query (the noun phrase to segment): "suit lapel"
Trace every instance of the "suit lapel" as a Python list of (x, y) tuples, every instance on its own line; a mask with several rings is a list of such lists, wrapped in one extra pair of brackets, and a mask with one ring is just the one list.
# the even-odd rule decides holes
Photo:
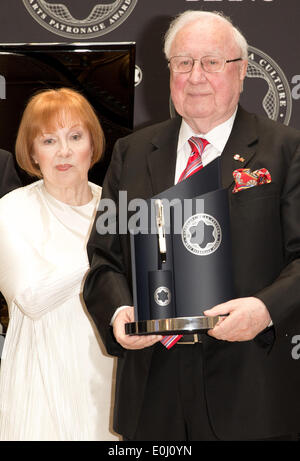
[[(231, 134), (221, 156), (221, 169), (222, 187), (229, 188), (233, 183), (233, 171), (240, 168), (245, 168), (256, 152), (258, 137), (255, 115), (248, 113), (239, 106)], [(174, 185), (177, 151), (177, 146), (181, 117), (176, 118), (168, 121), (152, 139), (153, 150), (148, 154), (147, 163), (153, 191), (153, 196)], [(237, 155), (240, 156), (238, 161), (233, 157)]]
[(167, 122), (160, 131), (152, 138), (153, 150), (148, 155), (147, 162), (153, 190), (153, 196), (165, 190), (174, 185), (177, 151), (177, 147), (178, 137), (181, 120), (182, 119), (178, 117)]
[[(230, 188), (234, 181), (233, 176), (233, 171), (240, 168), (245, 168), (255, 154), (256, 152), (258, 137), (255, 116), (246, 112), (239, 106), (238, 110), (231, 134), (225, 147), (221, 157), (221, 166), (222, 186), (225, 188)], [(240, 155), (238, 159), (233, 158), (238, 155)]]

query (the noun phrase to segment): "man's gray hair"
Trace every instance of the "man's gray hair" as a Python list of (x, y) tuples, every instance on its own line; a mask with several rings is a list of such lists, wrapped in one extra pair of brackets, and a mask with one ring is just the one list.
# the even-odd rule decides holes
[(242, 34), (233, 24), (230, 18), (226, 16), (220, 12), (213, 12), (189, 10), (183, 13), (179, 14), (170, 24), (169, 28), (165, 34), (164, 45), (164, 52), (168, 60), (170, 57), (170, 52), (173, 41), (176, 35), (181, 28), (191, 22), (193, 22), (199, 19), (219, 18), (228, 24), (232, 27), (234, 40), (241, 51), (241, 58), (248, 60), (248, 46), (247, 42), (245, 38)]

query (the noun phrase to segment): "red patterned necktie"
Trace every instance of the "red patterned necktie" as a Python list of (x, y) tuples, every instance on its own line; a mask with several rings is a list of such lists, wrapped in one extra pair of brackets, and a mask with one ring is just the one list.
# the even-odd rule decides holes
[[(203, 168), (202, 159), (202, 155), (205, 148), (209, 143), (207, 140), (202, 138), (193, 136), (188, 141), (192, 150), (188, 159), (187, 164), (178, 181), (179, 182), (184, 180), (198, 171)], [(161, 342), (168, 350), (177, 343), (176, 342), (184, 335), (167, 335), (169, 336), (164, 336)]]
[(202, 159), (202, 155), (205, 148), (209, 143), (208, 141), (202, 138), (192, 136), (188, 141), (192, 151), (188, 159), (186, 167), (179, 178), (178, 182), (180, 182), (187, 178), (198, 171), (203, 168)]

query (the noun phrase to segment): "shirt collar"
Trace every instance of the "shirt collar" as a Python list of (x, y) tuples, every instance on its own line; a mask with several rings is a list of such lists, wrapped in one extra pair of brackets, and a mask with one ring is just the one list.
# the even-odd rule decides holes
[(222, 152), (227, 142), (230, 135), (237, 111), (237, 107), (232, 116), (227, 120), (221, 124), (217, 126), (210, 131), (204, 135), (205, 134), (194, 133), (190, 126), (186, 122), (183, 118), (182, 121), (179, 133), (178, 144), (178, 149), (181, 149), (191, 136), (201, 137), (204, 138), (220, 152)]

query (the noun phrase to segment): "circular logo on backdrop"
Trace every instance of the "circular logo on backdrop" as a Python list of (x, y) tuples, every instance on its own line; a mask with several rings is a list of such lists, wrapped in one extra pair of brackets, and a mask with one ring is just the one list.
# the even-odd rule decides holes
[(266, 92), (263, 96), (261, 103), (265, 113), (269, 118), (276, 121), (280, 121), (286, 125), (288, 125), (291, 117), (292, 105), (292, 97), (290, 87), (287, 79), (283, 71), (275, 61), (269, 56), (267, 54), (256, 48), (249, 46), (247, 78), (252, 79), (263, 79), (266, 83)]
[(164, 307), (170, 304), (171, 300), (171, 293), (169, 289), (166, 287), (162, 286), (158, 288), (157, 288), (154, 293), (154, 299), (157, 304), (163, 307)]
[(220, 246), (222, 239), (222, 232), (218, 221), (211, 215), (200, 213), (201, 214), (196, 214), (187, 219), (183, 226), (181, 234), (183, 243), (186, 249), (195, 255), (204, 256), (208, 255), (216, 251)]
[(86, 0), (79, 2), (74, 2), (74, 0), (22, 0), (24, 5), (33, 18), (41, 25), (55, 34), (65, 37), (78, 40), (94, 38), (106, 34), (119, 26), (130, 15), (138, 0)]
[[(283, 124), (288, 125), (291, 117), (292, 107), (292, 97), (290, 87), (287, 79), (283, 71), (279, 66), (272, 58), (262, 51), (256, 48), (249, 46), (248, 63), (247, 73), (245, 83), (251, 79), (263, 80), (265, 84), (263, 94), (255, 90), (249, 95), (249, 91), (241, 95), (242, 104), (246, 109), (249, 104), (249, 96), (251, 97), (250, 103), (256, 103), (259, 109), (261, 109), (262, 113), (273, 120), (282, 122)], [(170, 117), (174, 118), (177, 114), (170, 96), (169, 105)], [(256, 112), (255, 109), (250, 111)]]
[(143, 76), (141, 68), (137, 65), (135, 65), (135, 86), (137, 86), (141, 83)]

